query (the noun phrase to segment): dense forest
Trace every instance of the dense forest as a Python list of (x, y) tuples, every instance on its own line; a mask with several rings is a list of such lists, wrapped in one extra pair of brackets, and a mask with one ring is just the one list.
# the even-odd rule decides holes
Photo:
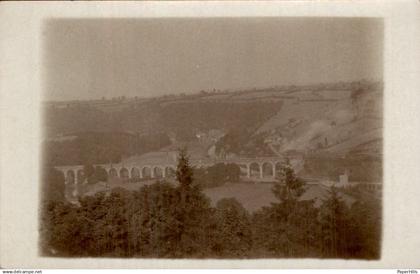
[(167, 103), (156, 99), (145, 102), (119, 103), (117, 109), (112, 111), (100, 105), (76, 103), (63, 107), (45, 106), (45, 128), (47, 136), (55, 136), (56, 134), (71, 135), (78, 132), (139, 132), (143, 134), (152, 134), (161, 132), (174, 133), (179, 141), (190, 141), (198, 131), (214, 129), (223, 129), (227, 131), (246, 128), (254, 128), (280, 110), (281, 102), (231, 102), (191, 101)]
[(278, 102), (196, 102), (190, 102), (171, 104), (161, 107), (159, 112), (160, 116), (159, 124), (163, 125), (165, 129), (174, 132), (180, 141), (191, 141), (195, 136), (197, 130), (221, 129), (232, 134), (241, 134), (245, 131), (254, 131), (265, 121), (280, 110), (282, 104)]
[(104, 164), (120, 162), (122, 158), (132, 155), (145, 153), (157, 150), (172, 143), (166, 133), (157, 133), (148, 135), (144, 135), (116, 132), (85, 132), (75, 133), (75, 138), (64, 141), (44, 141), (43, 146), (45, 164), (53, 166), (66, 165)]
[[(242, 135), (243, 143), (249, 138), (251, 133), (263, 122), (279, 110), (282, 104), (269, 102), (234, 103), (212, 102), (179, 102), (168, 104), (152, 101), (146, 103), (124, 106), (118, 111), (104, 111), (97, 107), (83, 104), (61, 108), (51, 107), (47, 108), (45, 118), (46, 138), (42, 145), (47, 164), (56, 166), (63, 165), (82, 165), (88, 163), (101, 164), (113, 162), (119, 162), (125, 157), (156, 151), (175, 142), (180, 143), (197, 141), (196, 134), (202, 131), (208, 131), (214, 129), (220, 129), (234, 136)], [(56, 139), (57, 135), (63, 137)], [(249, 132), (244, 136), (244, 132)]]
[(290, 165), (284, 165), (279, 181), (274, 185), (272, 191), (277, 198), (276, 202), (251, 214), (234, 198), (222, 199), (213, 207), (202, 191), (201, 185), (197, 180), (185, 151), (180, 152), (176, 173), (177, 185), (160, 181), (133, 191), (117, 188), (108, 193), (103, 192), (80, 198), (77, 204), (68, 203), (64, 198), (64, 175), (53, 168), (46, 168), (43, 174), (43, 196), (41, 205), (40, 240), (42, 255), (47, 256), (74, 257), (134, 257), (157, 258), (292, 258), (296, 257), (380, 259), (381, 227), (381, 201), (372, 197), (364, 198), (356, 189), (350, 190), (358, 199), (349, 206), (341, 200), (338, 189), (332, 188), (320, 207), (316, 207), (313, 200), (299, 200), (305, 191), (305, 183), (296, 176)]

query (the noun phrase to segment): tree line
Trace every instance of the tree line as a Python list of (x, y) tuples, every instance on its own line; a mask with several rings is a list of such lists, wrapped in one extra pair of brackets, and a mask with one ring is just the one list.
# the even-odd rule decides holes
[[(180, 152), (176, 172), (177, 185), (162, 182), (146, 185), (135, 191), (130, 191), (120, 188), (80, 198), (78, 204), (71, 204), (63, 199), (63, 186), (59, 184), (44, 184), (41, 208), (40, 242), (43, 255), (48, 256), (81, 257), (134, 257), (157, 258), (292, 258), (301, 257), (324, 258), (347, 258), (378, 259), (380, 255), (381, 227), (381, 204), (379, 200), (371, 199), (359, 199), (351, 205), (345, 204), (337, 190), (333, 188), (320, 207), (316, 207), (313, 200), (300, 200), (305, 190), (305, 183), (296, 176), (288, 163), (283, 167), (279, 181), (272, 190), (278, 201), (251, 214), (234, 198), (220, 199), (214, 207), (203, 193), (201, 185), (197, 182), (185, 151)], [(46, 174), (45, 181), (63, 181), (61, 173), (51, 171)]]

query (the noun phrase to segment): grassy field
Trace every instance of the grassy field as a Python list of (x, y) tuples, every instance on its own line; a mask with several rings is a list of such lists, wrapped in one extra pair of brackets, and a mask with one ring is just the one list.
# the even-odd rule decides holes
[[(222, 186), (204, 189), (203, 192), (210, 198), (212, 206), (216, 206), (217, 202), (221, 199), (226, 198), (234, 198), (240, 202), (250, 213), (254, 212), (265, 206), (269, 206), (274, 202), (278, 202), (278, 201), (272, 192), (273, 183), (227, 183)], [(132, 191), (140, 189), (142, 186), (152, 184), (156, 181), (153, 180), (134, 183), (123, 183), (119, 182), (107, 183), (99, 183), (90, 186), (84, 191), (84, 195), (93, 195), (98, 192), (103, 191), (109, 191), (114, 188), (120, 187)], [(315, 206), (320, 206), (322, 200), (326, 198), (328, 194), (328, 188), (320, 185), (307, 185), (307, 189), (300, 199), (305, 200), (315, 199)], [(346, 203), (351, 204), (356, 200), (347, 194), (339, 193)]]
[[(273, 184), (263, 183), (256, 184), (246, 183), (237, 183), (233, 184), (227, 184), (215, 188), (205, 189), (204, 192), (211, 200), (213, 206), (215, 206), (220, 199), (227, 198), (235, 198), (251, 213), (256, 211), (264, 206), (270, 206), (272, 202), (278, 202), (272, 191)], [(328, 197), (328, 188), (320, 185), (307, 185), (307, 191), (302, 195), (301, 200), (314, 200), (317, 207), (321, 205), (322, 201)], [(348, 195), (339, 192), (339, 196), (349, 205), (353, 203), (355, 199)]]

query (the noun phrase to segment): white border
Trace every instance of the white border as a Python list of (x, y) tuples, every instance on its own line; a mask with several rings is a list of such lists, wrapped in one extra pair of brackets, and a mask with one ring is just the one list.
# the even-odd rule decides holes
[[(1, 267), (62, 268), (72, 267), (77, 268), (373, 268), (420, 267), (419, 205), (420, 189), (420, 151), (418, 142), (420, 98), (419, 93), (420, 65), (420, 1), (321, 1), (279, 2), (273, 1), (251, 2), (230, 1), (192, 2), (1, 2), (0, 7), (0, 134), (0, 249), (0, 263)], [(200, 17), (240, 17), (244, 16), (254, 17), (269, 16), (312, 16), (381, 17), (385, 19), (385, 114), (384, 213), (383, 255), (380, 261), (301, 259), (263, 260), (158, 260), (136, 259), (56, 259), (38, 257), (37, 229), (38, 225), (38, 179), (40, 132), (40, 104), (44, 76), (42, 70), (42, 23), (45, 18), (77, 18)]]

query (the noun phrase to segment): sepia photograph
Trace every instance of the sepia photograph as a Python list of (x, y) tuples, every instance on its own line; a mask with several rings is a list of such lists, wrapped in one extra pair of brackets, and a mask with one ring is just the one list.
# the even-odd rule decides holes
[(382, 198), (383, 89), (382, 70), (383, 20), (371, 18), (157, 18), (149, 19), (54, 19), (46, 21), (44, 54), (47, 77), (42, 106), (43, 119), (40, 240), (42, 256), (77, 257), (184, 258), (339, 258), (376, 260), (381, 258)]
[(8, 2), (0, 4), (0, 18), (8, 24), (0, 24), (0, 265), (4, 274), (42, 273), (44, 269), (136, 270), (159, 269), (226, 269), (272, 269), (279, 271), (302, 269), (394, 269), (394, 274), (416, 274), (420, 269), (419, 204), (420, 188), (420, 125), (417, 120), (420, 114), (420, 1), (333, 1), (134, 1)]

